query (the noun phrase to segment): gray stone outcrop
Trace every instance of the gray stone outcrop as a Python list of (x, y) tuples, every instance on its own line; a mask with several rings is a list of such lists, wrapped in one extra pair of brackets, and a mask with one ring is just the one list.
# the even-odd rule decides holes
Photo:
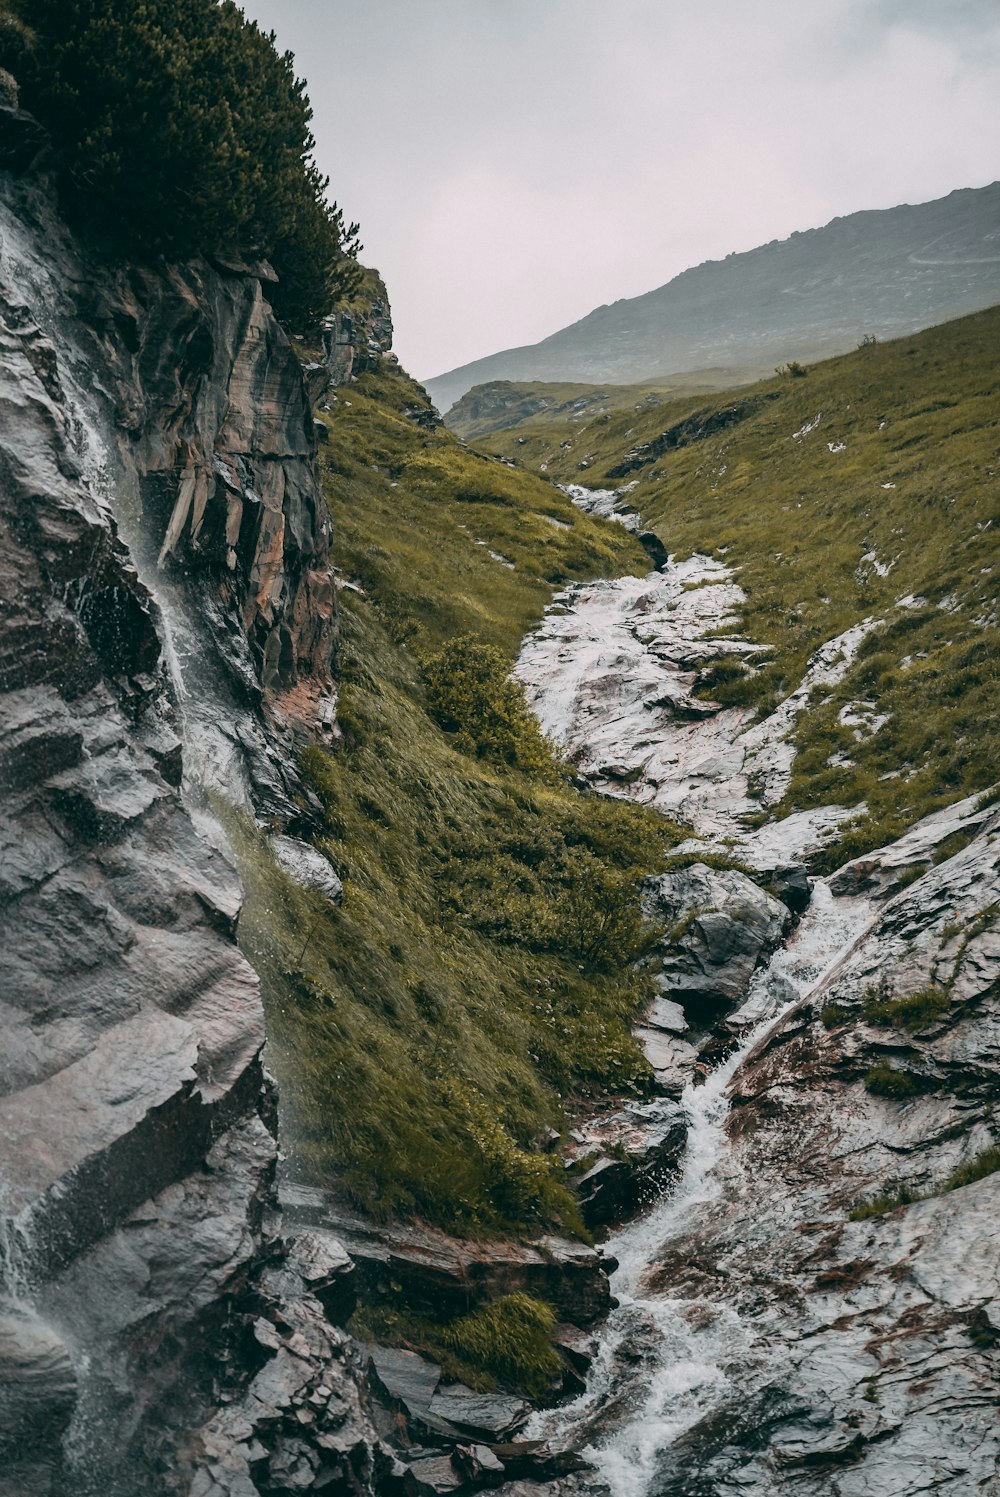
[(681, 1006), (690, 1025), (701, 1030), (742, 1003), (754, 973), (780, 943), (792, 920), (790, 909), (741, 872), (695, 863), (648, 879), (644, 887), (645, 915), (664, 927), (663, 968), (657, 983), (664, 997)]
[[(92, 261), (58, 220), (44, 179), (0, 179), (0, 921), (2, 1019), (0, 1217), (0, 1491), (5, 1497), (273, 1491), (302, 1464), (292, 1438), (309, 1443), (308, 1470), (369, 1491), (380, 1445), (368, 1411), (367, 1379), (326, 1317), (351, 1313), (346, 1254), (290, 1248), (279, 1234), (275, 1095), (262, 1063), (264, 1024), (259, 981), (235, 943), (242, 889), (229, 859), (205, 838), (181, 793), (185, 732), (170, 644), (177, 621), (205, 679), (253, 742), (245, 759), (250, 811), (283, 823), (302, 806), (288, 734), (320, 724), (331, 693), (336, 624), (327, 514), (315, 472), (311, 406), (294, 356), (251, 270), (203, 264), (117, 272)], [(301, 1363), (306, 1397), (323, 1385), (327, 1412), (306, 1415), (281, 1378)], [(168, 622), (159, 597), (179, 610)]]

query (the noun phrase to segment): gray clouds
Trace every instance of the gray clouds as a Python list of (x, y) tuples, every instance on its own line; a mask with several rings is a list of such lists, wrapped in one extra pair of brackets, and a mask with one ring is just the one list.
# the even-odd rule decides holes
[(502, 347), (535, 341), (600, 304), (653, 288), (688, 266), (862, 209), (930, 198), (1000, 177), (1000, 4), (987, 0), (698, 0), (396, 0), (248, 0), (244, 8), (294, 51), (313, 100), (319, 159), (346, 214), (361, 220), (366, 260), (383, 270), (392, 297), (401, 359), (424, 378)]

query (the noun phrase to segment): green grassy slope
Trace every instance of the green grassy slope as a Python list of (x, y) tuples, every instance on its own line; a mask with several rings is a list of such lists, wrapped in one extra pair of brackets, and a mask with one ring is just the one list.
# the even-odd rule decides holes
[(564, 419), (575, 426), (617, 410), (649, 407), (690, 394), (704, 395), (743, 383), (765, 371), (757, 370), (742, 373), (719, 369), (679, 375), (669, 383), (644, 385), (593, 385), (541, 381), (531, 382), (494, 381), (471, 389), (449, 410), (445, 418), (448, 428), (469, 442), (540, 416), (547, 421)]
[[(830, 854), (834, 858), (875, 845), (934, 807), (991, 784), (998, 776), (998, 533), (1000, 527), (1000, 308), (816, 365), (803, 378), (779, 377), (737, 393), (603, 415), (582, 426), (538, 418), (485, 439), (483, 444), (557, 480), (604, 488), (635, 484), (629, 498), (672, 552), (711, 551), (736, 568), (748, 598), (741, 630), (771, 648), (771, 660), (755, 673), (706, 683), (722, 701), (758, 701), (763, 709), (797, 685), (812, 650), (869, 615), (882, 620), (842, 685), (814, 704), (800, 722), (794, 779), (783, 809), (825, 803), (868, 804), (869, 814)], [(839, 720), (845, 705), (871, 703), (886, 720), (873, 734)], [(720, 413), (736, 413), (732, 425), (720, 426)]]
[[(420, 666), (450, 635), (470, 635), (502, 650), (507, 660), (558, 584), (572, 577), (646, 569), (645, 556), (630, 536), (579, 514), (552, 486), (466, 451), (447, 430), (423, 430), (404, 412), (424, 409), (419, 388), (391, 368), (343, 391), (330, 412), (322, 463), (342, 574), (341, 745), (337, 751), (307, 750), (303, 767), (325, 810), (321, 844), (345, 879), (345, 905), (335, 911), (285, 878), (246, 827), (241, 844), (249, 888), (241, 935), (266, 984), (271, 1061), (282, 1085), (286, 1138), (296, 1170), (315, 1182), (338, 1186), (375, 1215), (417, 1213), (455, 1231), (521, 1230), (543, 1222), (577, 1222), (558, 1156), (542, 1149), (547, 1129), (565, 1127), (567, 1105), (596, 1088), (641, 1089), (648, 1073), (628, 1025), (646, 989), (625, 959), (641, 944), (636, 881), (676, 838), (677, 831), (652, 814), (580, 794), (550, 767), (532, 776), (462, 751), (430, 716)], [(614, 909), (603, 950), (586, 950), (579, 924)], [(515, 563), (513, 569), (489, 556), (491, 548)]]

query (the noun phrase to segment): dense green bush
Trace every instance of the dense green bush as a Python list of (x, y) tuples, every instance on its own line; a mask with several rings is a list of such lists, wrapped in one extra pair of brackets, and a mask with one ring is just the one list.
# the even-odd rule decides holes
[(921, 1092), (922, 1086), (916, 1077), (907, 1070), (894, 1068), (889, 1061), (881, 1061), (869, 1069), (864, 1078), (865, 1089), (873, 1095), (896, 1100), (906, 1100), (916, 1096)]
[(510, 676), (508, 664), (499, 650), (465, 635), (451, 641), (428, 661), (423, 673), (432, 716), (445, 731), (456, 734), (460, 747), (492, 762), (514, 766), (526, 772), (551, 778), (556, 773), (552, 751), (527, 707), (522, 686)]
[(272, 296), (279, 315), (298, 326), (317, 321), (354, 281), (357, 226), (346, 227), (340, 210), (326, 201), (327, 183), (312, 161), (311, 108), (290, 53), (278, 54), (273, 38), (247, 19), (231, 0), (8, 0), (9, 23), (0, 30), (0, 62), (16, 73), (25, 105), (48, 127), (61, 160), (68, 203), (93, 223), (114, 223), (128, 253), (162, 253), (182, 258), (198, 254), (270, 257), (281, 279)]
[(445, 1344), (471, 1363), (495, 1374), (503, 1383), (537, 1399), (544, 1399), (558, 1382), (562, 1372), (562, 1365), (549, 1339), (557, 1321), (556, 1313), (549, 1304), (522, 1293), (513, 1293), (451, 1323), (442, 1334)]

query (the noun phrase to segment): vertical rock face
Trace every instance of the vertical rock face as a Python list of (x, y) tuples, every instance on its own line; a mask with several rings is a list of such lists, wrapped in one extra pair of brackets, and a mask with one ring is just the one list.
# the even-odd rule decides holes
[(344, 385), (361, 373), (377, 369), (383, 357), (391, 351), (393, 334), (390, 305), (384, 284), (376, 273), (369, 270), (364, 273), (363, 284), (352, 302), (336, 308), (324, 327), (323, 352), (330, 383), (335, 386)]
[[(312, 411), (297, 364), (251, 272), (205, 266), (132, 272), (93, 265), (62, 226), (42, 186), (0, 177), (0, 907), (2, 1054), (0, 1065), (0, 1491), (4, 1497), (150, 1492), (252, 1493), (251, 1466), (269, 1491), (271, 1451), (254, 1445), (253, 1430), (269, 1420), (277, 1450), (285, 1418), (303, 1430), (291, 1397), (268, 1401), (266, 1368), (288, 1363), (337, 1407), (317, 1427), (338, 1432), (304, 1461), (314, 1476), (365, 1488), (373, 1443), (364, 1410), (364, 1384), (316, 1297), (315, 1272), (299, 1271), (276, 1232), (274, 1098), (260, 1057), (265, 1033), (258, 979), (235, 945), (241, 890), (232, 866), (200, 830), (180, 792), (184, 753), (162, 599), (188, 606), (182, 649), (213, 688), (243, 706), (256, 745), (249, 764), (250, 810), (286, 821), (296, 780), (283, 749), (290, 729), (316, 726), (329, 711), (336, 626), (327, 519), (313, 469)], [(240, 1421), (220, 1418), (252, 1382), (257, 1390)]]
[(313, 420), (298, 361), (264, 298), (261, 281), (249, 274), (200, 266), (120, 277), (105, 289), (93, 319), (108, 341), (123, 461), (134, 470), (151, 532), (159, 539), (158, 564), (195, 572), (210, 591), (211, 617), (253, 695), (259, 686), (270, 705), (292, 704), (297, 717), (329, 690), (335, 634), (335, 608), (329, 560), (329, 522), (315, 477)]
[(285, 806), (276, 790), (267, 809), (288, 811), (286, 732), (329, 727), (333, 717), (333, 672), (337, 633), (336, 604), (329, 554), (330, 523), (315, 469), (316, 442), (312, 406), (295, 353), (271, 312), (263, 290), (273, 274), (267, 266), (193, 264), (147, 268), (106, 266), (84, 255), (37, 184), (9, 182), (7, 195), (15, 214), (6, 226), (7, 273), (59, 351), (64, 379), (78, 387), (100, 432), (115, 497), (115, 511), (141, 576), (151, 579), (163, 607), (172, 601), (188, 636), (189, 664), (212, 689), (258, 718), (273, 749), (256, 768), (258, 796), (269, 781), (284, 782)]

